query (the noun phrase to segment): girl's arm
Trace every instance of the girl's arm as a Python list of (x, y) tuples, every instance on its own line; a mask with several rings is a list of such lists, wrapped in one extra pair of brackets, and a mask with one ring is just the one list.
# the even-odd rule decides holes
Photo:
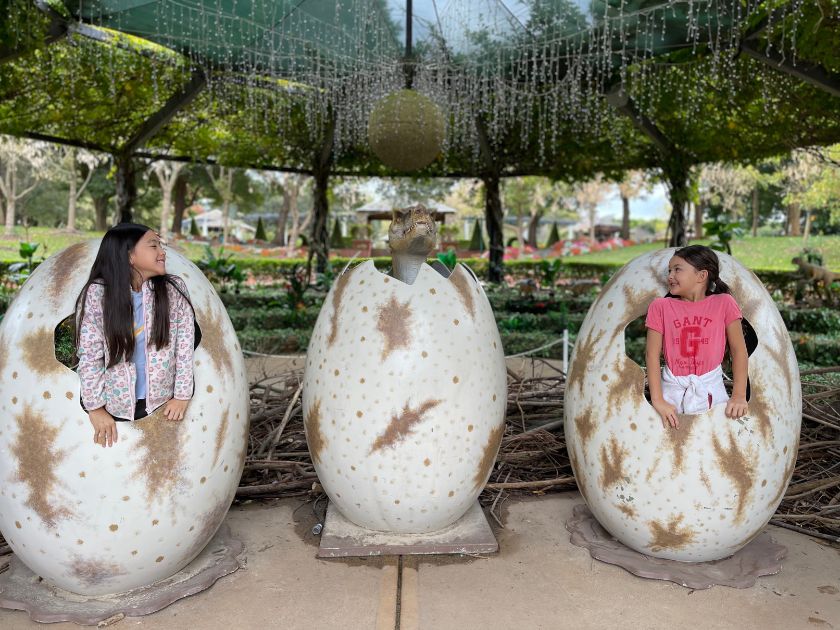
[(663, 427), (671, 426), (678, 429), (679, 423), (675, 407), (664, 400), (661, 381), (660, 366), (660, 360), (663, 338), (660, 332), (647, 328), (646, 361), (648, 381), (652, 405), (661, 417)]
[(726, 326), (727, 340), (731, 357), (733, 376), (733, 387), (732, 396), (727, 403), (725, 412), (728, 418), (736, 418), (746, 415), (748, 411), (748, 404), (746, 398), (746, 390), (748, 374), (748, 355), (740, 319), (735, 319)]
[[(175, 343), (175, 372), (174, 399), (187, 400), (192, 399), (194, 386), (193, 375), (193, 359), (195, 332), (195, 323), (193, 310), (185, 296), (178, 294), (176, 298), (176, 327), (174, 332), (173, 343)], [(188, 296), (185, 283), (181, 280), (178, 284), (184, 294)]]
[(88, 413), (90, 421), (94, 429), (94, 442), (103, 446), (112, 446), (117, 440), (117, 430), (115, 421), (105, 408), (104, 386), (105, 362), (105, 348), (102, 318), (101, 300), (91, 297), (91, 291), (98, 291), (102, 289), (90, 287), (84, 299), (84, 314), (79, 324), (79, 342), (76, 352), (79, 359), (78, 372), (80, 380), (82, 401)]
[(84, 314), (79, 324), (78, 346), (76, 350), (79, 361), (77, 370), (80, 380), (82, 401), (88, 412), (105, 406), (104, 390), (105, 358), (105, 348), (101, 300), (91, 294), (102, 289), (91, 285), (88, 290), (84, 300)]

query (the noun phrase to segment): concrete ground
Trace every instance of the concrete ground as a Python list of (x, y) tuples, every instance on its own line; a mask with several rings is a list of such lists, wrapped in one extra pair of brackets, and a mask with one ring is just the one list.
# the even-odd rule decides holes
[[(234, 534), (245, 542), (245, 567), (217, 582), (211, 589), (176, 603), (154, 615), (120, 620), (116, 628), (178, 629), (281, 628), (311, 630), (335, 628), (384, 630), (447, 629), (651, 629), (698, 628), (746, 630), (754, 628), (817, 629), (840, 628), (840, 548), (787, 530), (769, 527), (775, 540), (788, 547), (788, 556), (779, 575), (759, 578), (755, 586), (743, 590), (721, 587), (696, 592), (671, 583), (640, 579), (619, 568), (592, 560), (586, 550), (572, 545), (564, 525), (580, 498), (576, 492), (510, 500), (504, 510), (505, 529), (496, 531), (502, 550), (489, 558), (452, 556), (321, 560), (315, 557), (318, 539), (309, 531), (317, 519), (310, 504), (291, 499), (252, 503), (234, 507), (226, 518)], [(0, 611), (0, 628), (11, 630), (36, 627), (22, 611)], [(55, 624), (53, 628), (72, 628), (72, 624)]]

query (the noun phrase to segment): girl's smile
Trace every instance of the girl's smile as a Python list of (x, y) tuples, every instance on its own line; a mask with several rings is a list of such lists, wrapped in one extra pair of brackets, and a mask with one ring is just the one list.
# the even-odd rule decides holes
[(704, 270), (698, 270), (681, 257), (675, 256), (669, 261), (668, 280), (669, 293), (674, 296), (691, 301), (698, 301), (703, 299), (706, 295), (708, 283), (708, 272)]
[(129, 261), (133, 268), (141, 277), (143, 282), (154, 276), (163, 275), (166, 273), (165, 261), (166, 261), (166, 254), (163, 243), (158, 234), (151, 230), (149, 230), (141, 237), (129, 255)]

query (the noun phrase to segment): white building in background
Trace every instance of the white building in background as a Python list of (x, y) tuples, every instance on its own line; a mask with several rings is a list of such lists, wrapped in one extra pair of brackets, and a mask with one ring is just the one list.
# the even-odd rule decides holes
[[(217, 209), (205, 212), (194, 216), (197, 227), (201, 235), (206, 238), (211, 238), (215, 236), (221, 236), (223, 232), (223, 216), (221, 210)], [(256, 228), (242, 221), (230, 218), (228, 222), (229, 234), (233, 237), (241, 241), (245, 241), (253, 239), (256, 232)], [(189, 234), (190, 226), (192, 218), (187, 218), (182, 221), (182, 234)]]

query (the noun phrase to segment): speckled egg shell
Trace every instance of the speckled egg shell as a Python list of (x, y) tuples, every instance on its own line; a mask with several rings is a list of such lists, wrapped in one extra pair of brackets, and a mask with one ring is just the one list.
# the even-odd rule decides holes
[(474, 502), (489, 477), (502, 438), (506, 400), (506, 372), (501, 341), (490, 304), (474, 275), (460, 264), (448, 279), (424, 264), (413, 286), (381, 274), (370, 260), (342, 274), (333, 285), (313, 331), (306, 362), (303, 401), (306, 434), (315, 469), (329, 497), (347, 518), (366, 529), (406, 533), (434, 532), (458, 520)]
[(12, 303), (0, 327), (0, 473), (0, 528), (14, 552), (36, 573), (65, 590), (88, 595), (120, 592), (147, 585), (176, 573), (201, 551), (220, 525), (233, 498), (243, 466), (248, 433), (248, 384), (237, 338), (221, 301), (200, 270), (178, 253), (168, 252), (167, 271), (181, 276), (187, 284), (203, 336), (194, 356), (195, 393), (183, 422), (168, 422), (157, 412), (143, 421), (118, 423), (119, 441), (110, 449), (93, 444), (93, 429), (79, 403), (80, 384), (77, 374), (57, 361), (54, 349), (54, 328), (74, 311), (75, 301), (87, 278), (98, 247), (98, 240), (71, 246), (41, 264)]
[(644, 396), (644, 370), (625, 355), (624, 328), (632, 321), (643, 315), (654, 298), (666, 294), (667, 265), (675, 249), (664, 249), (638, 257), (615, 274), (591, 307), (581, 327), (572, 358), (565, 398), (565, 428), (569, 453), (580, 490), (597, 520), (614, 536), (629, 547), (647, 555), (690, 562), (716, 560), (735, 553), (763, 529), (780, 503), (795, 466), (801, 419), (801, 395), (797, 361), (787, 331), (773, 301), (756, 276), (732, 258), (719, 252), (721, 275), (758, 337), (758, 346), (749, 358), (749, 416), (734, 420), (726, 418), (724, 404), (697, 415), (683, 416), (678, 430), (664, 429), (657, 413)]

